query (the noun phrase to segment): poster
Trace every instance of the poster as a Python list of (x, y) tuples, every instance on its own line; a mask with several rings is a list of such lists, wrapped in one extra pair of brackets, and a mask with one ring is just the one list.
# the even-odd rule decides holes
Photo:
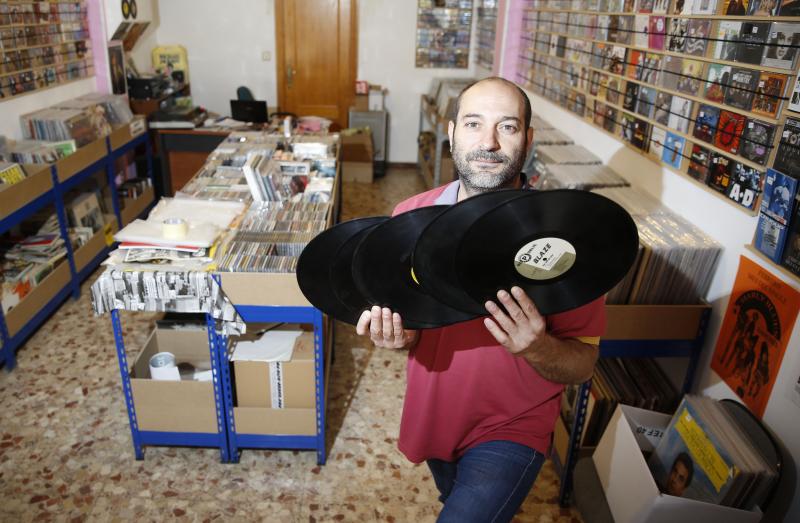
[(113, 94), (126, 94), (127, 89), (126, 85), (125, 60), (123, 48), (120, 42), (110, 42), (108, 48), (110, 77)]
[(712, 359), (711, 367), (735, 392), (757, 417), (762, 417), (778, 372), (800, 308), (800, 294), (750, 259), (742, 256), (738, 271)]

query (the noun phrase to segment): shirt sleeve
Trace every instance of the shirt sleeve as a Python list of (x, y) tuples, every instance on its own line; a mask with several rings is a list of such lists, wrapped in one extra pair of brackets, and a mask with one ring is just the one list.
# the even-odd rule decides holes
[(605, 295), (587, 304), (572, 310), (548, 316), (546, 320), (548, 333), (558, 338), (583, 338), (583, 342), (594, 344), (598, 342), (598, 338), (604, 334), (606, 325)]

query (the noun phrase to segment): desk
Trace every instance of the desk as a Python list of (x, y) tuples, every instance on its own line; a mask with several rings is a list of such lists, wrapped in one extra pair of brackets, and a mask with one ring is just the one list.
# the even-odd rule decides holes
[(177, 129), (162, 129), (155, 131), (161, 163), (162, 177), (162, 187), (158, 187), (159, 193), (164, 196), (171, 196), (182, 187), (200, 170), (208, 156), (231, 132), (227, 130)]

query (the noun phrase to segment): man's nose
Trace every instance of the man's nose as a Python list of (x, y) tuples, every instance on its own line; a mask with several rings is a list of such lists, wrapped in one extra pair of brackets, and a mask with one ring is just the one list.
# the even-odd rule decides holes
[(494, 151), (500, 148), (499, 142), (497, 138), (496, 129), (492, 128), (486, 130), (481, 137), (480, 146), (481, 149), (487, 151)]

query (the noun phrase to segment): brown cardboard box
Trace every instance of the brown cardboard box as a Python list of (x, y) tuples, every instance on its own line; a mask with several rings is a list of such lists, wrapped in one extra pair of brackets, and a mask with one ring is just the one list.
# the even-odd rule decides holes
[(373, 183), (373, 159), (374, 155), (372, 143), (372, 137), (371, 133), (360, 133), (341, 137), (342, 151), (342, 171), (343, 181), (347, 182), (368, 183)]
[(131, 370), (131, 385), (139, 430), (149, 431), (165, 431), (211, 433), (217, 433), (217, 424), (213, 385), (212, 381), (159, 381), (150, 379), (149, 361), (151, 356), (159, 352), (170, 352), (175, 355), (177, 363), (190, 363), (199, 369), (210, 369), (210, 360), (207, 331), (203, 329), (184, 330), (156, 329), (151, 335), (143, 349), (136, 359)]
[(369, 94), (356, 94), (354, 101), (354, 106), (357, 111), (365, 111), (369, 110)]
[(347, 182), (364, 183), (372, 183), (374, 179), (373, 162), (343, 162), (342, 167), (342, 171), (343, 181)]
[(291, 362), (270, 363), (258, 361), (234, 361), (234, 378), (237, 397), (236, 405), (240, 407), (252, 407), (273, 408), (273, 400), (271, 392), (272, 384), (270, 380), (270, 366), (279, 365), (283, 395), (283, 408), (315, 408), (315, 400), (314, 336), (312, 332), (304, 332), (296, 339)]

